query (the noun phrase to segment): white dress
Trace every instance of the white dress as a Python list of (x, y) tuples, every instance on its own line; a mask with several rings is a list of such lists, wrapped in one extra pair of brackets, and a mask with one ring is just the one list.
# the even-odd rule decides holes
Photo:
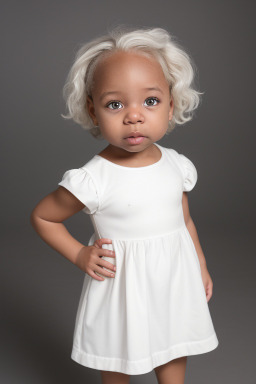
[(161, 159), (152, 165), (141, 167), (129, 167), (118, 165), (97, 155), (80, 168), (66, 171), (58, 185), (65, 187), (85, 205), (84, 212), (90, 215), (94, 231), (87, 245), (92, 245), (97, 238), (112, 238), (112, 244), (104, 244), (103, 248), (115, 251), (116, 258), (102, 257), (116, 265), (115, 277), (105, 277), (105, 281), (99, 281), (86, 274), (84, 281), (76, 318), (71, 358), (81, 365), (100, 370), (115, 371), (133, 375), (146, 374), (156, 367), (179, 357), (205, 353), (213, 350), (219, 345), (210, 314), (202, 279), (199, 261), (193, 241), (185, 224), (182, 207), (182, 191), (191, 191), (197, 181), (197, 172), (195, 166), (188, 158), (174, 150), (155, 143), (162, 153)]

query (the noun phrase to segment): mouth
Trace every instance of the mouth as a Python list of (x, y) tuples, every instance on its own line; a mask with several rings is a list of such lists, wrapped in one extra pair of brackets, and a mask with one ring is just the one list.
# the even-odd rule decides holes
[(129, 136), (127, 137), (125, 138), (132, 138), (143, 137), (145, 136)]
[(129, 136), (131, 137), (126, 137), (125, 140), (126, 140), (128, 144), (133, 145), (139, 144), (143, 142), (145, 138), (144, 136), (139, 136), (135, 137), (133, 136)]
[(132, 134), (126, 137), (125, 138), (125, 139), (130, 138), (145, 137), (142, 133), (138, 132), (133, 132), (135, 133), (130, 133)]

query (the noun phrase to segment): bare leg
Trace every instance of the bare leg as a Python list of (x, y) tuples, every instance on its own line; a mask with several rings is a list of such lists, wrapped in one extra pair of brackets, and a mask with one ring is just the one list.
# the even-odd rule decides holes
[(129, 384), (130, 377), (131, 376), (123, 373), (110, 371), (109, 371), (100, 371), (101, 373), (102, 384)]
[(159, 366), (154, 368), (155, 372), (156, 376), (157, 376), (158, 384), (184, 384), (185, 376), (186, 365), (187, 361), (187, 357), (185, 356), (172, 360), (165, 364)]

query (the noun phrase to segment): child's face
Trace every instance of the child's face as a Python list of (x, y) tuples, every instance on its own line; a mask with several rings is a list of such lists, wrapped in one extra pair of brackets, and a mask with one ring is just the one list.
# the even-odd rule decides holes
[[(162, 138), (166, 132), (169, 120), (171, 120), (173, 113), (173, 101), (170, 95), (169, 86), (164, 76), (161, 66), (155, 59), (151, 59), (132, 52), (121, 52), (120, 51), (104, 59), (98, 64), (94, 74), (94, 87), (92, 91), (93, 102), (88, 96), (87, 101), (88, 111), (94, 122), (94, 124), (99, 126), (103, 137), (113, 146), (129, 152), (138, 152), (143, 150)], [(140, 144), (132, 144), (128, 142), (127, 137), (139, 131), (144, 138)], [(112, 93), (106, 95), (107, 91)]]

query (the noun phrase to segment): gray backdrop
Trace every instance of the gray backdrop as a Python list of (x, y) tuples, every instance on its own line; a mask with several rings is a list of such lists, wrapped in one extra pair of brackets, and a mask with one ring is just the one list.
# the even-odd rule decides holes
[[(2, 2), (1, 19), (2, 106), (1, 191), (1, 328), (1, 358), (0, 381), (7, 384), (34, 383), (41, 384), (100, 383), (99, 371), (79, 365), (70, 359), (75, 318), (84, 275), (81, 271), (41, 240), (29, 223), (30, 213), (39, 200), (55, 189), (67, 169), (80, 167), (107, 145), (107, 141), (97, 141), (79, 126), (62, 118), (60, 114), (65, 112), (62, 90), (67, 74), (79, 45), (103, 33), (120, 23), (134, 27), (163, 27), (176, 36), (185, 49), (191, 54), (198, 68), (197, 86), (204, 93), (202, 102), (193, 120), (183, 126), (177, 126), (172, 133), (161, 140), (159, 144), (174, 148), (191, 159), (198, 169), (198, 183), (189, 195), (190, 209), (214, 284), (213, 296), (208, 303), (220, 345), (210, 353), (188, 357), (186, 382), (192, 384), (239, 383), (254, 383), (255, 295), (255, 197), (255, 160), (253, 151), (255, 144), (255, 33), (254, 24), (255, 6), (253, 1), (190, 1), (97, 1), (17, 1)], [(71, 233), (86, 245), (93, 231), (89, 217), (81, 212), (64, 222)], [(131, 377), (131, 383), (157, 383), (153, 372)]]

